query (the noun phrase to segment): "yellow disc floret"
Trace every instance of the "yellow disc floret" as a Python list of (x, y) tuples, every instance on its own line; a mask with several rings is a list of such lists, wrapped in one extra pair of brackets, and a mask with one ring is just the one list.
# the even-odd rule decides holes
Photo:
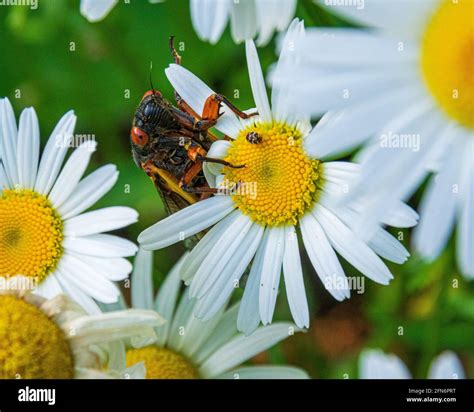
[(226, 180), (224, 183), (234, 190), (231, 193), (235, 203), (240, 210), (254, 221), (262, 225), (274, 226), (288, 224), (295, 224), (314, 203), (319, 192), (318, 187), (321, 181), (320, 176), (320, 161), (309, 158), (302, 146), (302, 136), (298, 129), (279, 122), (254, 124), (242, 130), (236, 139), (232, 142), (225, 160), (235, 166), (245, 166), (240, 168), (225, 167), (223, 171)]
[(62, 254), (63, 226), (61, 219), (50, 203), (47, 198), (30, 190), (5, 190), (0, 197), (0, 276), (6, 277), (20, 275), (30, 277), (39, 282), (45, 278), (50, 272), (54, 270)]
[(9, 295), (0, 295), (0, 379), (69, 379), (73, 377), (73, 356), (69, 345), (61, 329), (38, 308), (20, 298)]
[(445, 113), (467, 128), (474, 129), (474, 2), (470, 0), (443, 0), (438, 8), (431, 18), (424, 33), (422, 46), (421, 63), (422, 73), (429, 90)]
[(197, 379), (199, 376), (195, 368), (190, 362), (180, 355), (166, 348), (152, 345), (137, 349), (131, 349), (127, 350), (126, 358), (127, 368), (139, 362), (144, 362), (146, 370), (146, 379)]

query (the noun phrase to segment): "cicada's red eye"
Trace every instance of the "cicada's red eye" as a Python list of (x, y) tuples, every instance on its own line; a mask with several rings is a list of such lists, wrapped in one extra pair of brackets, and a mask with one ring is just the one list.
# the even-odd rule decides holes
[(149, 139), (149, 138), (148, 134), (141, 129), (137, 127), (133, 127), (131, 131), (131, 139), (133, 143), (139, 146), (143, 146), (147, 144)]
[(153, 95), (161, 96), (161, 93), (159, 91), (155, 90), (151, 89), (153, 90), (149, 90), (143, 95), (142, 100), (148, 96)]

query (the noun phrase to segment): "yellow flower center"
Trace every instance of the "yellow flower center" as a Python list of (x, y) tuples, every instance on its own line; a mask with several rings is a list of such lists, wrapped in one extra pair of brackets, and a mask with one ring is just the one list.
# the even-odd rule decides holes
[(62, 330), (39, 309), (35, 306), (19, 298), (9, 295), (0, 295), (0, 379), (71, 379), (74, 373), (72, 352)]
[(231, 190), (233, 200), (242, 213), (246, 214), (254, 221), (262, 225), (274, 226), (289, 224), (295, 224), (316, 201), (321, 181), (321, 171), (320, 162), (309, 158), (302, 146), (302, 136), (298, 129), (279, 122), (258, 123), (243, 129), (232, 143), (225, 160), (234, 165), (246, 165), (241, 168), (224, 167), (225, 183)]
[(424, 78), (431, 93), (446, 114), (467, 128), (474, 129), (474, 2), (470, 0), (444, 0), (431, 18), (424, 34), (421, 59), (421, 67)]
[(31, 277), (37, 282), (43, 280), (50, 272), (54, 270), (62, 254), (63, 227), (62, 220), (50, 203), (47, 198), (30, 190), (5, 190), (0, 198), (0, 276), (6, 277), (20, 275)]
[(152, 345), (137, 349), (128, 349), (126, 355), (126, 360), (127, 368), (139, 362), (144, 362), (146, 370), (146, 379), (198, 379), (199, 375), (193, 365), (182, 356), (168, 349)]

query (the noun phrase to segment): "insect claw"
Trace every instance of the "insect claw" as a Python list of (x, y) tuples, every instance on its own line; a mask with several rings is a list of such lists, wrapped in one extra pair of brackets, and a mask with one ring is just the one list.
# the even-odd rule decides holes
[(233, 165), (230, 163), (222, 159), (210, 158), (211, 157), (202, 156), (198, 156), (197, 159), (203, 162), (205, 162), (221, 164), (227, 167), (234, 168), (242, 168), (246, 166), (244, 165)]

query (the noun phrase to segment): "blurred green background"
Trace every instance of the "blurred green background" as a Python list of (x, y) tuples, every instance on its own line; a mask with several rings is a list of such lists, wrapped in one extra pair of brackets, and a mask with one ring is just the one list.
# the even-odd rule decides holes
[[(18, 115), (25, 106), (34, 106), (39, 117), (43, 144), (62, 114), (72, 108), (78, 117), (76, 133), (94, 135), (99, 145), (88, 172), (106, 163), (115, 163), (120, 171), (120, 178), (113, 190), (95, 206), (125, 205), (133, 207), (140, 212), (140, 222), (120, 233), (132, 240), (144, 229), (164, 216), (163, 205), (152, 184), (145, 175), (132, 161), (129, 142), (129, 131), (134, 110), (144, 92), (149, 89), (150, 62), (153, 62), (153, 85), (172, 100), (172, 90), (163, 72), (171, 60), (167, 43), (170, 35), (175, 35), (177, 44), (182, 42), (183, 64), (220, 93), (233, 97), (235, 89), (239, 91), (239, 98), (232, 101), (245, 110), (253, 105), (246, 67), (244, 46), (232, 43), (228, 28), (217, 45), (213, 46), (198, 40), (191, 23), (188, 0), (169, 0), (161, 4), (154, 5), (145, 0), (132, 0), (129, 5), (121, 2), (103, 22), (92, 24), (79, 14), (79, 0), (39, 0), (38, 10), (31, 10), (27, 7), (0, 7), (0, 95), (9, 97)], [(460, 355), (468, 376), (474, 376), (474, 285), (465, 281), (459, 274), (454, 263), (454, 243), (452, 239), (450, 245), (436, 262), (427, 265), (414, 256), (403, 266), (389, 265), (395, 278), (388, 288), (366, 281), (364, 295), (354, 294), (349, 301), (338, 303), (324, 289), (305, 256), (304, 261), (305, 279), (312, 318), (309, 332), (295, 336), (254, 359), (253, 362), (291, 363), (303, 367), (315, 378), (353, 378), (357, 376), (357, 360), (360, 350), (365, 347), (376, 347), (401, 355), (415, 377), (425, 377), (432, 358), (446, 348)], [(322, 10), (309, 0), (299, 0), (296, 16), (305, 20), (306, 26), (349, 24)], [(156, 281), (157, 287), (183, 251), (180, 245), (155, 252)], [(274, 39), (268, 46), (258, 49), (264, 71), (276, 60)], [(280, 320), (291, 319), (282, 286), (275, 319)], [(404, 245), (409, 245), (409, 231), (391, 232), (402, 237)], [(343, 265), (348, 276), (359, 275), (351, 266)], [(410, 201), (416, 207), (419, 193)]]

